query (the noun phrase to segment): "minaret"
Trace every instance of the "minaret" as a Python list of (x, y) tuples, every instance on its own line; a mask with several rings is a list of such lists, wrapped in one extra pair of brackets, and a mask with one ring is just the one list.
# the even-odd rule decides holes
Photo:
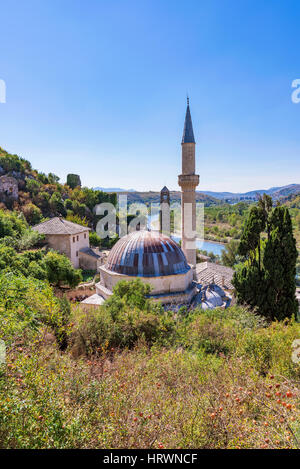
[(167, 187), (165, 186), (164, 186), (160, 193), (160, 210), (159, 214), (160, 218), (160, 232), (168, 236), (170, 236), (170, 193)]
[(187, 105), (184, 128), (182, 140), (182, 174), (178, 176), (178, 183), (181, 188), (182, 232), (182, 249), (186, 257), (188, 263), (192, 265), (194, 269), (196, 265), (196, 212), (195, 189), (199, 183), (199, 175), (195, 174), (195, 142), (190, 111), (189, 104), (189, 98), (187, 98)]

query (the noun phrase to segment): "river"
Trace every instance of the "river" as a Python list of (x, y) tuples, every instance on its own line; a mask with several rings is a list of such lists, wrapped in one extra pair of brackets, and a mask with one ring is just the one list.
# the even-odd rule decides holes
[[(221, 256), (222, 252), (225, 248), (224, 244), (216, 242), (207, 241), (203, 240), (204, 241), (197, 240), (196, 243), (197, 248), (203, 251), (207, 251), (209, 253), (213, 252), (212, 253), (216, 255)], [(176, 236), (172, 236), (172, 240), (173, 238), (178, 243), (181, 238), (177, 236)]]
[[(197, 240), (196, 243), (197, 248), (203, 251), (207, 251), (209, 253), (213, 252), (212, 253), (216, 255), (221, 256), (222, 252), (225, 248), (224, 244), (216, 242), (209, 241), (203, 240), (204, 241)], [(148, 216), (148, 227), (152, 229), (158, 228), (154, 224), (158, 223), (159, 214), (157, 213)], [(180, 241), (181, 237), (177, 235), (172, 236), (172, 237), (177, 243)]]

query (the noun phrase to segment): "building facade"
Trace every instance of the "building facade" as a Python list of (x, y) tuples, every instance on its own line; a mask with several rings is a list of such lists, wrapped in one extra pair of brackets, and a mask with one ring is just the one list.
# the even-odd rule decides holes
[(49, 247), (67, 256), (75, 268), (82, 268), (86, 270), (98, 270), (98, 264), (101, 257), (95, 251), (90, 248), (89, 241), (89, 234), (90, 228), (74, 223), (59, 217), (54, 217), (54, 218), (34, 226), (33, 229), (41, 234), (45, 235), (45, 239)]

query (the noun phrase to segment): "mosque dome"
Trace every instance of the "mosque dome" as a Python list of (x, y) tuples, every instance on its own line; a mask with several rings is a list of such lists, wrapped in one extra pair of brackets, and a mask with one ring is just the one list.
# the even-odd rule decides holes
[(114, 246), (110, 252), (105, 266), (107, 270), (128, 276), (153, 277), (167, 276), (177, 274), (183, 274), (189, 271), (190, 267), (187, 262), (184, 254), (178, 244), (169, 237), (157, 232), (142, 230), (133, 232), (121, 238)]
[(201, 304), (201, 308), (204, 309), (213, 309), (215, 308), (223, 305), (223, 301), (222, 296), (225, 296), (225, 292), (219, 287), (216, 285), (210, 285), (209, 287), (205, 287), (202, 292), (202, 296), (203, 296)]

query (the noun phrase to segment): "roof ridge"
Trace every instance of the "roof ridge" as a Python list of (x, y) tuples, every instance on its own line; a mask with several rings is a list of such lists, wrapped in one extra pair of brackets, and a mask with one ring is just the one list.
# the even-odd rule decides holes
[(90, 231), (90, 228), (60, 217), (53, 217), (32, 227), (33, 229), (39, 231), (39, 228), (43, 234), (47, 234), (47, 230), (49, 234), (70, 234), (68, 235), (79, 233), (85, 231)]

